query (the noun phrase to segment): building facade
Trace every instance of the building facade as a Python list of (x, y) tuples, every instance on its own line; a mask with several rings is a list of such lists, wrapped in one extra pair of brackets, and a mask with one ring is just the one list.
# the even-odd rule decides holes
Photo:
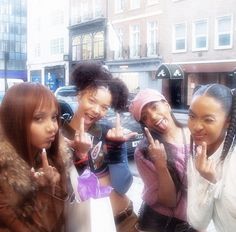
[(69, 29), (69, 39), (70, 61), (70, 72), (72, 72), (74, 67), (81, 61), (88, 60), (96, 60), (103, 64), (107, 57), (106, 53), (107, 25), (107, 0), (70, 0), (70, 21), (68, 29)]
[(131, 0), (127, 1), (121, 0), (116, 0), (114, 1), (108, 1), (108, 32), (109, 37), (107, 45), (108, 54), (106, 64), (113, 75), (123, 79), (128, 85), (130, 91), (133, 92), (137, 91), (141, 88), (150, 87), (160, 89), (162, 80), (154, 81), (156, 71), (162, 60), (160, 52), (159, 35), (159, 18), (162, 13), (160, 7), (159, 0)]
[(27, 57), (26, 52), (27, 54), (27, 9), (26, 0), (0, 0), (0, 78), (9, 79), (21, 79), (25, 81), (27, 80), (26, 63)]
[[(175, 64), (180, 66), (184, 73), (184, 78), (179, 80), (172, 80), (169, 78), (163, 80), (163, 90), (170, 93), (169, 99), (179, 107), (187, 108), (190, 102), (193, 90), (198, 84), (217, 83), (222, 83), (232, 88), (236, 88), (236, 29), (236, 7), (236, 0), (229, 0), (225, 1), (221, 0), (216, 1), (212, 0), (200, 0), (196, 1), (192, 0), (166, 0), (161, 2), (161, 6), (163, 13), (160, 19), (159, 30), (160, 28), (160, 54), (162, 55), (164, 64)], [(177, 102), (172, 99), (178, 99)]]
[(44, 0), (30, 0), (28, 3), (28, 58), (27, 63), (28, 77), (28, 81), (37, 82), (41, 83), (49, 87), (54, 92), (58, 87), (70, 84), (69, 83), (69, 34), (68, 30), (69, 20), (69, 5), (67, 0), (52, 0), (48, 1)]

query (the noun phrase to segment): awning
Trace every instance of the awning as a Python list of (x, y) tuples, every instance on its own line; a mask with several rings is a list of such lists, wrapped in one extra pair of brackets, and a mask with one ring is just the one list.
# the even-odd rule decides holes
[(179, 63), (185, 73), (208, 73), (231, 72), (235, 72), (236, 70), (236, 59), (235, 61), (229, 60), (230, 61), (224, 60), (221, 61), (212, 61), (199, 63), (195, 62), (183, 63)]
[(170, 64), (162, 63), (157, 69), (155, 79), (183, 79), (184, 77), (184, 73), (180, 65), (176, 64)]

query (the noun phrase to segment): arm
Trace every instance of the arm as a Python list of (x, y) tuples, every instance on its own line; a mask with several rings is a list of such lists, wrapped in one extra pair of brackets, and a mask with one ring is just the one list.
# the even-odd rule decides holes
[(164, 145), (157, 140), (154, 140), (151, 134), (150, 133), (148, 128), (145, 128), (145, 132), (148, 143), (148, 149), (147, 153), (148, 157), (152, 160), (158, 179), (158, 193), (157, 191), (158, 198), (158, 202), (163, 205), (167, 207), (175, 207), (177, 202), (177, 200), (175, 184), (172, 178), (168, 169), (167, 162), (167, 157)]
[(214, 196), (216, 185), (209, 182), (207, 180), (200, 176), (195, 167), (194, 162), (192, 157), (189, 158), (187, 173), (188, 181), (188, 185), (187, 208), (187, 215), (189, 223), (195, 228), (199, 230), (202, 230), (206, 229), (210, 222), (211, 221), (213, 212)]
[[(107, 161), (109, 169), (109, 174), (111, 182), (111, 186), (115, 189), (115, 191), (121, 194), (125, 194), (129, 189), (133, 181), (133, 177), (128, 165), (127, 152), (126, 143), (121, 144), (114, 144), (115, 143), (110, 141), (107, 156)], [(116, 145), (112, 147), (112, 144)]]
[[(173, 207), (172, 202), (172, 190), (167, 185), (168, 181), (173, 182), (171, 178), (168, 170), (164, 169), (160, 170), (156, 170), (156, 168), (154, 164), (149, 160), (145, 158), (144, 157), (143, 153), (138, 149), (140, 148), (136, 148), (135, 153), (135, 160), (137, 167), (139, 173), (144, 183), (145, 189), (144, 187), (143, 197), (144, 201), (151, 206), (157, 203), (161, 204), (164, 206), (169, 207)], [(176, 200), (176, 195), (174, 191), (174, 197)], [(169, 196), (164, 196), (161, 194), (165, 194)]]

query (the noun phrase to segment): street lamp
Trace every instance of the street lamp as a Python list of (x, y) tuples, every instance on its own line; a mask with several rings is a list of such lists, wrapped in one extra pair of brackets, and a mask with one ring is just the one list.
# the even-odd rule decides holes
[(9, 60), (9, 52), (5, 51), (4, 54), (4, 73), (5, 87), (5, 92), (6, 92), (8, 88), (7, 77), (7, 64)]

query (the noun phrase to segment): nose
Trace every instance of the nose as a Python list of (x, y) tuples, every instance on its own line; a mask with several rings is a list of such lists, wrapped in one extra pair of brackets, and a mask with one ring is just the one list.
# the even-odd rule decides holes
[(203, 126), (200, 120), (196, 120), (193, 124), (193, 128), (195, 132), (196, 131), (197, 132), (202, 130), (203, 128)]
[(159, 115), (155, 112), (151, 110), (148, 110), (147, 112), (147, 116), (151, 121), (154, 120), (154, 121), (157, 120), (158, 116)]
[(101, 110), (101, 108), (99, 104), (95, 104), (97, 105), (94, 105), (93, 109), (94, 113), (99, 114), (100, 114)]
[(50, 119), (47, 123), (46, 128), (47, 132), (52, 132), (56, 131), (57, 127), (57, 125), (56, 127), (57, 123), (51, 120)]

